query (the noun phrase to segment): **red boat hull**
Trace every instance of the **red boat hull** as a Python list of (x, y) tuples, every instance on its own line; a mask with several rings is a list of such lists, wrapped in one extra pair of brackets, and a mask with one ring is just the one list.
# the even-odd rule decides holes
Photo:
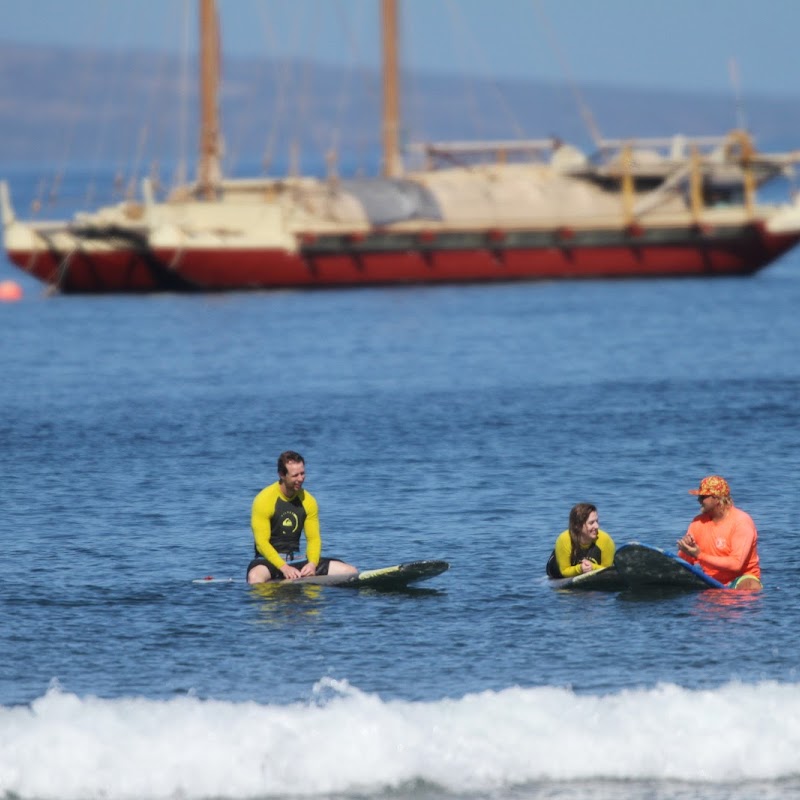
[(67, 293), (129, 293), (161, 291), (227, 291), (253, 289), (302, 288), (543, 280), (752, 275), (798, 244), (800, 233), (772, 235), (759, 223), (730, 228), (701, 231), (694, 228), (633, 231), (517, 232), (448, 233), (443, 235), (380, 233), (363, 236), (301, 237), (301, 251), (231, 248), (186, 250), (117, 248), (93, 255), (78, 250), (64, 259), (57, 253), (8, 252), (9, 258), (23, 270)]

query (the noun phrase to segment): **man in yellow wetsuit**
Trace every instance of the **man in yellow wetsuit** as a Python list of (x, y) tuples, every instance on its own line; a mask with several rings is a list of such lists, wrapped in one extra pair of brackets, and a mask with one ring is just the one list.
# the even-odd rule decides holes
[(563, 578), (572, 577), (604, 567), (612, 565), (615, 553), (615, 545), (609, 534), (599, 528), (597, 507), (590, 503), (578, 503), (571, 509), (569, 517), (569, 528), (561, 533), (556, 540), (554, 550), (547, 563), (546, 572), (550, 578)]
[[(277, 465), (278, 481), (263, 489), (255, 498), (252, 508), (251, 522), (255, 544), (255, 557), (247, 567), (247, 583), (263, 583), (273, 580), (294, 580), (315, 575), (336, 575), (357, 574), (357, 568), (338, 559), (321, 557), (321, 541), (317, 500), (302, 487), (305, 480), (305, 465), (303, 457), (295, 451), (286, 451), (279, 456)], [(299, 550), (302, 531), (306, 538), (306, 559), (299, 562), (290, 563)]]

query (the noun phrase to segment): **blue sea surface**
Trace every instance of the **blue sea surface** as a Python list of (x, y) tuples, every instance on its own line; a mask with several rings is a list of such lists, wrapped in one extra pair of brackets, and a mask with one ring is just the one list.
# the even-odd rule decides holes
[[(796, 251), (753, 278), (587, 282), (140, 297), (53, 297), (2, 261), (0, 277), (24, 284), (24, 300), (0, 305), (0, 416), (3, 556), (0, 571), (0, 799), (12, 800), (154, 800), (162, 798), (396, 798), (402, 800), (738, 799), (800, 797), (800, 600), (797, 499), (800, 482), (800, 255)], [(635, 540), (671, 549), (699, 507), (688, 491), (708, 473), (722, 474), (758, 526), (764, 593), (559, 593), (544, 579), (544, 564), (574, 502), (592, 501), (617, 545)], [(309, 586), (248, 587), (243, 576), (253, 548), (248, 516), (254, 494), (275, 479), (275, 457), (288, 447), (304, 453), (310, 490), (320, 503), (324, 551), (367, 569), (420, 558), (447, 559), (452, 569), (412, 590), (389, 593)], [(206, 575), (233, 581), (193, 583)]]

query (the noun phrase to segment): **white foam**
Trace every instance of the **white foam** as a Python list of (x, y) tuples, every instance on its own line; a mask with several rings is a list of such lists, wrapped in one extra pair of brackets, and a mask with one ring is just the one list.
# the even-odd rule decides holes
[(388, 701), (327, 678), (315, 686), (308, 703), (280, 706), (205, 700), (185, 696), (169, 700), (81, 698), (55, 687), (29, 706), (0, 707), (0, 796), (66, 800), (144, 800), (177, 797), (183, 798), (330, 795), (334, 793), (376, 793), (419, 780), (450, 792), (485, 792), (542, 781), (571, 781), (578, 761), (583, 777), (634, 780), (677, 780), (695, 782), (775, 781), (800, 775), (800, 685), (767, 682), (754, 685), (732, 684), (708, 691), (693, 691), (670, 685), (598, 696), (553, 687), (515, 688), (429, 702)]

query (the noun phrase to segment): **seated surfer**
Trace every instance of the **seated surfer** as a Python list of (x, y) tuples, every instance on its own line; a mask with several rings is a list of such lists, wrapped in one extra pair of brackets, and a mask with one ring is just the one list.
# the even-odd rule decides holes
[(599, 528), (598, 512), (595, 505), (588, 503), (578, 503), (571, 510), (569, 516), (569, 528), (561, 533), (557, 538), (554, 550), (547, 563), (546, 572), (550, 578), (568, 578), (612, 565), (615, 553), (615, 545), (609, 534)]
[(699, 565), (706, 574), (732, 588), (758, 590), (762, 589), (759, 558), (757, 550), (757, 530), (753, 520), (747, 513), (734, 506), (728, 483), (724, 478), (715, 475), (703, 478), (698, 489), (688, 491), (698, 497), (702, 510), (691, 522), (686, 533), (677, 543), (680, 556), (691, 563)]
[[(255, 556), (247, 568), (247, 580), (249, 584), (263, 583), (273, 580), (291, 580), (316, 575), (336, 575), (357, 574), (356, 567), (337, 559), (320, 557), (322, 547), (317, 503), (314, 497), (303, 488), (305, 477), (305, 466), (303, 457), (295, 451), (286, 451), (279, 456), (277, 464), (278, 481), (263, 489), (255, 498), (252, 508), (251, 522), (255, 544)], [(306, 539), (306, 559), (299, 562), (290, 563), (299, 550), (301, 534), (304, 530)]]

